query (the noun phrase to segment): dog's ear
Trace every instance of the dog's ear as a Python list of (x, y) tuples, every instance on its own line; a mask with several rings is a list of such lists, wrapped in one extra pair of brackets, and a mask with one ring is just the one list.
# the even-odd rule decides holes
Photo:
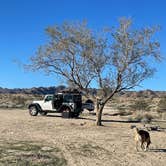
[(136, 128), (136, 125), (132, 125), (131, 124), (130, 129)]

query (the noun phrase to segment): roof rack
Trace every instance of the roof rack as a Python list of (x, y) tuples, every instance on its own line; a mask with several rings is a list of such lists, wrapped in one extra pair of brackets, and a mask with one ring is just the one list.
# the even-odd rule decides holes
[(77, 89), (71, 88), (67, 88), (59, 92), (64, 93), (69, 93), (78, 94), (82, 94), (80, 93), (82, 92)]

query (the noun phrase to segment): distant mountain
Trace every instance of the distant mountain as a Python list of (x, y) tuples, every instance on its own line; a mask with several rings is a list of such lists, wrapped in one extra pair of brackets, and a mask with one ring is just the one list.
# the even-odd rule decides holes
[[(0, 94), (35, 94), (42, 95), (49, 94), (53, 94), (63, 90), (67, 87), (64, 86), (63, 85), (55, 87), (54, 86), (48, 87), (41, 87), (25, 88), (21, 89), (21, 88), (10, 89), (6, 88), (1, 88), (0, 86)], [(132, 98), (136, 98), (140, 97), (151, 98), (162, 97), (166, 97), (166, 91), (154, 91), (147, 89), (149, 90), (137, 91), (130, 91), (122, 92), (117, 96)], [(97, 90), (95, 89), (90, 89), (91, 93), (93, 94), (97, 94)]]
[(0, 86), (0, 94), (37, 94), (42, 95), (49, 94), (53, 94), (66, 88), (66, 87), (62, 85), (63, 86), (53, 87), (54, 86), (50, 87), (41, 87), (25, 88), (22, 89), (18, 88), (11, 89), (5, 88), (1, 88)]
[(147, 89), (148, 90), (136, 91), (129, 91), (123, 92), (120, 96), (124, 97), (133, 98), (140, 98), (138, 97), (150, 98), (165, 97), (166, 97), (166, 91), (154, 91)]

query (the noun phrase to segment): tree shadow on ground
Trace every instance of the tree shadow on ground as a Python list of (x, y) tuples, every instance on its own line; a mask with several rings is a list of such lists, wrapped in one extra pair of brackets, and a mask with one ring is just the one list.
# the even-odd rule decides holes
[[(103, 118), (102, 122), (107, 122), (105, 123), (109, 122), (107, 123), (112, 122), (113, 122), (117, 123), (115, 122), (120, 123), (140, 123), (140, 121), (135, 121), (131, 120), (133, 121), (127, 120), (113, 120), (109, 119), (111, 120), (106, 119), (108, 120), (104, 119)], [(90, 120), (91, 121), (96, 121), (96, 119), (94, 119), (87, 117), (78, 117), (78, 119)]]
[(127, 116), (132, 115), (132, 112), (121, 111), (123, 112), (110, 113), (105, 113), (102, 115), (109, 116)]
[(102, 120), (102, 122), (111, 122), (124, 123), (140, 123), (140, 121), (136, 121), (135, 119), (135, 121), (131, 120), (133, 121), (129, 120)]
[(166, 149), (161, 149), (163, 148), (159, 149), (150, 149), (149, 152), (155, 152), (166, 153)]

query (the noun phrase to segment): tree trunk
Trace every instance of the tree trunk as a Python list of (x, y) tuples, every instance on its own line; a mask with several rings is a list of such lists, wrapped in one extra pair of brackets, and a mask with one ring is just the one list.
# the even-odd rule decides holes
[(97, 111), (96, 124), (98, 126), (102, 126), (101, 117), (102, 119), (102, 111), (104, 110), (100, 109), (98, 110)]
[(101, 121), (102, 117), (102, 114), (104, 107), (109, 100), (111, 100), (116, 93), (119, 92), (118, 89), (118, 88), (119, 84), (106, 99), (102, 100), (99, 98), (97, 98), (96, 104), (97, 102), (97, 106), (96, 109), (97, 107), (96, 120), (96, 125), (98, 126), (102, 126), (102, 119)]
[(97, 115), (96, 120), (96, 125), (98, 126), (102, 126), (102, 121), (101, 123), (102, 119), (102, 114), (104, 106), (103, 103), (101, 106), (98, 102), (97, 104), (97, 110), (96, 117)]

